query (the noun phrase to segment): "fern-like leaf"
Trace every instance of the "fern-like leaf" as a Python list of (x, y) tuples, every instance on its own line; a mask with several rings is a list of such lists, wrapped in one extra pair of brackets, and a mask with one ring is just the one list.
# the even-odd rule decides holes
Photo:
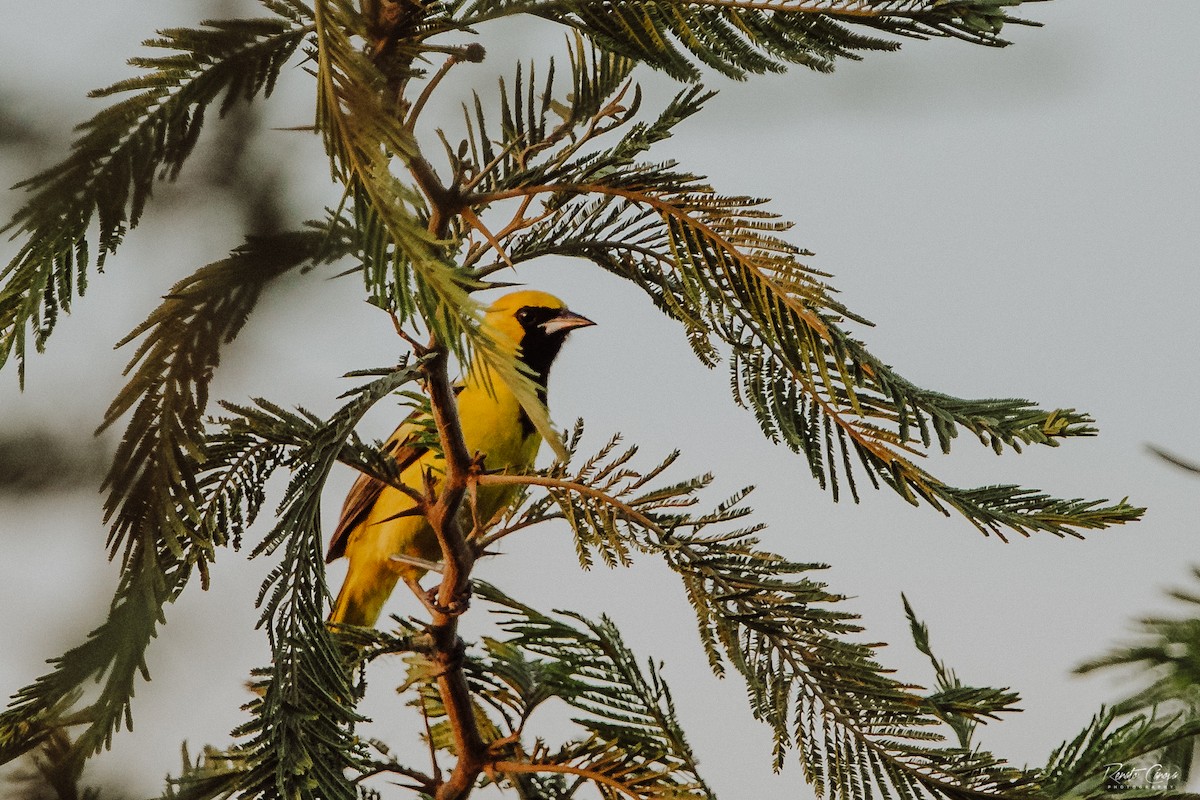
[[(271, 92), (282, 68), (310, 30), (291, 3), (276, 3), (280, 11), (290, 9), (289, 16), (246, 20), (208, 21), (199, 29), (168, 29), (144, 45), (174, 51), (168, 56), (132, 59), (130, 63), (147, 72), (93, 93), (96, 98), (135, 92), (82, 125), (70, 158), (16, 186), (33, 194), (3, 230), (25, 242), (0, 274), (0, 367), (15, 353), (22, 374), (28, 332), (39, 352), (54, 329), (60, 310), (69, 312), (74, 295), (85, 293), (88, 270), (94, 257), (97, 269), (103, 269), (106, 257), (116, 250), (127, 231), (137, 226), (157, 179), (174, 179), (196, 144), (208, 108), (217, 102), (222, 115), (238, 101)], [(88, 232), (94, 224), (99, 227), (94, 240)]]
[[(737, 527), (749, 512), (744, 502), (749, 490), (741, 491), (705, 514), (691, 511), (708, 476), (661, 485), (662, 464), (644, 471), (634, 467), (630, 450), (619, 450), (611, 443), (571, 472), (561, 463), (530, 483), (548, 488), (550, 500), (533, 497), (512, 525), (531, 524), (533, 518), (562, 517), (572, 524), (581, 550), (591, 554), (617, 546), (624, 555), (642, 553), (662, 558), (679, 577), (697, 616), (702, 645), (716, 674), (739, 673), (746, 683), (752, 713), (774, 731), (776, 765), (780, 767), (789, 751), (797, 754), (808, 778), (822, 795), (843, 800), (871, 795), (907, 797), (1021, 796), (1033, 793), (1033, 777), (985, 752), (941, 744), (945, 716), (979, 719), (1009, 708), (1014, 697), (1000, 690), (957, 688), (923, 697), (912, 686), (899, 682), (875, 660), (875, 646), (860, 642), (858, 617), (840, 606), (844, 599), (807, 575), (824, 565), (795, 562), (756, 548), (755, 527)], [(579, 428), (569, 443), (575, 452), (580, 442)]]
[(290, 445), (293, 474), (280, 506), (275, 526), (253, 550), (254, 557), (275, 556), (279, 559), (260, 588), (259, 601), (263, 611), (259, 624), (267, 630), (273, 654), (271, 666), (257, 671), (256, 698), (248, 707), (253, 719), (234, 732), (242, 741), (233, 752), (242, 763), (235, 778), (238, 790), (250, 796), (281, 796), (303, 798), (356, 798), (356, 791), (345, 770), (363, 768), (367, 758), (360, 742), (354, 738), (354, 725), (361, 719), (353, 709), (354, 692), (345, 650), (324, 622), (329, 592), (324, 579), (323, 542), (320, 529), (320, 497), (331, 468), (340, 458), (359, 420), (373, 404), (420, 377), (419, 368), (403, 364), (350, 393), (348, 402), (326, 422), (305, 413), (288, 412), (260, 399), (255, 407), (227, 406), (240, 415), (225, 421), (227, 435), (275, 447)]
[[(1022, 399), (964, 399), (920, 388), (872, 355), (845, 327), (848, 322), (870, 325), (835, 300), (823, 274), (803, 263), (807, 253), (782, 237), (790, 225), (765, 209), (761, 198), (722, 195), (698, 176), (661, 164), (639, 161), (646, 150), (699, 110), (710, 95), (698, 87), (683, 91), (651, 121), (634, 123), (632, 113), (614, 99), (629, 89), (611, 76), (602, 56), (573, 58), (574, 69), (592, 77), (574, 82), (605, 87), (612, 100), (595, 108), (580, 139), (563, 145), (546, 134), (545, 109), (570, 105), (545, 101), (530, 125), (508, 125), (503, 149), (477, 178), (481, 208), (521, 198), (523, 206), (493, 244), (505, 250), (497, 262), (485, 263), (481, 246), (468, 251), (467, 261), (481, 278), (504, 266), (552, 254), (586, 258), (641, 287), (665, 313), (680, 321), (697, 357), (710, 366), (728, 352), (734, 398), (754, 413), (766, 435), (803, 455), (813, 476), (838, 499), (844, 489), (858, 500), (857, 476), (865, 475), (875, 488), (887, 485), (911, 503), (924, 502), (943, 512), (958, 511), (985, 534), (1048, 532), (1061, 537), (1138, 519), (1144, 511), (1125, 502), (1067, 500), (1009, 485), (961, 489), (939, 480), (916, 463), (934, 447), (946, 453), (961, 430), (997, 452), (1036, 444), (1055, 446), (1065, 438), (1094, 435), (1091, 417), (1071, 409), (1042, 409)], [(474, 150), (487, 155), (483, 114), (477, 111), (477, 122), (469, 128)], [(599, 136), (624, 126), (623, 136), (607, 148), (597, 147)], [(501, 107), (503, 119), (520, 119), (514, 100)], [(540, 198), (543, 211), (531, 215), (529, 205)]]
[(698, 773), (696, 760), (677, 720), (670, 693), (653, 659), (643, 666), (625, 644), (617, 628), (606, 617), (594, 622), (570, 611), (546, 615), (510, 597), (489, 584), (475, 582), (474, 589), (501, 617), (501, 627), (514, 636), (503, 641), (486, 640), (487, 655), (472, 662), (470, 671), (482, 696), (500, 708), (518, 712), (507, 721), (515, 733), (523, 729), (536, 707), (553, 696), (565, 702), (580, 715), (572, 720), (588, 734), (554, 751), (540, 743), (527, 753), (514, 742), (512, 755), (496, 765), (496, 772), (515, 782), (528, 775), (540, 773), (572, 775), (591, 782), (603, 797), (637, 796), (649, 798), (714, 797)]
[(90, 726), (74, 742), (82, 758), (107, 745), (119, 725), (131, 723), (130, 703), (137, 674), (146, 675), (144, 653), (163, 618), (163, 606), (177, 598), (196, 569), (207, 583), (206, 567), (217, 547), (239, 537), (263, 500), (260, 483), (273, 454), (264, 450), (215, 449), (206, 453), (203, 419), (210, 384), (222, 348), (238, 334), (266, 284), (285, 271), (339, 256), (347, 246), (343, 238), (323, 229), (252, 238), (227, 259), (207, 266), (179, 283), (159, 307), (125, 341), (145, 337), (129, 364), (130, 380), (107, 411), (106, 426), (132, 409), (128, 430), (118, 448), (106, 482), (110, 493), (105, 505), (112, 525), (109, 540), (113, 553), (122, 552), (122, 575), (106, 622), (90, 634), (88, 640), (52, 662), (55, 669), (18, 693), (0, 720), (0, 763), (20, 754), (46, 736), (68, 710), (78, 690), (94, 677), (104, 675), (100, 696), (76, 717)]
[(1089, 800), (1118, 793), (1123, 797), (1170, 796), (1181, 787), (1180, 775), (1167, 770), (1151, 772), (1148, 764), (1138, 772), (1139, 759), (1178, 743), (1191, 741), (1200, 734), (1200, 718), (1185, 719), (1175, 714), (1159, 718), (1140, 716), (1125, 720), (1114, 709), (1102, 709), (1080, 733), (1054, 750), (1039, 777), (1039, 783), (1046, 796), (1058, 798), (1068, 797)]
[(1028, 24), (1005, 10), (1034, 0), (820, 0), (641, 0), (613, 3), (596, 0), (474, 0), (461, 14), (467, 25), (516, 14), (530, 14), (574, 28), (606, 50), (648, 64), (682, 81), (698, 81), (703, 66), (737, 79), (768, 72), (783, 72), (789, 64), (799, 64), (825, 73), (832, 70), (838, 58), (858, 59), (861, 52), (896, 50), (900, 44), (892, 38), (880, 38), (879, 33), (895, 36), (951, 36), (986, 45), (1007, 45), (999, 35), (1006, 24)]

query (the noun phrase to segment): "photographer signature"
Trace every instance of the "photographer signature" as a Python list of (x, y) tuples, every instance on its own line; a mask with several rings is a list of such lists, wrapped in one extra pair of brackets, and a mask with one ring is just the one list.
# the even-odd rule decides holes
[(1130, 789), (1171, 789), (1177, 786), (1181, 776), (1180, 770), (1175, 767), (1157, 763), (1146, 766), (1134, 766), (1121, 763), (1105, 764), (1105, 775), (1108, 787), (1113, 790)]

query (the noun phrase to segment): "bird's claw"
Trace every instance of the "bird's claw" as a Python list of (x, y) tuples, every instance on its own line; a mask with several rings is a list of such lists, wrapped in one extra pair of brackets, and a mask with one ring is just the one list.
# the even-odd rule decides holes
[(469, 609), (471, 595), (471, 591), (469, 587), (452, 597), (445, 606), (437, 601), (438, 587), (433, 587), (424, 593), (424, 603), (430, 611), (447, 616), (456, 617), (461, 615)]

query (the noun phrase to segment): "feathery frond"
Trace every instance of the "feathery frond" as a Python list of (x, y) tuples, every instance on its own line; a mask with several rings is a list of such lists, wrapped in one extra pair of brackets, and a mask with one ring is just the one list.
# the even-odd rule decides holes
[[(282, 465), (292, 471), (274, 522), (250, 555), (274, 561), (257, 597), (272, 663), (255, 671), (254, 695), (232, 747), (189, 756), (166, 792), (175, 800), (244, 797), (351, 800), (378, 796), (360, 782), (393, 773), (420, 795), (459, 800), (488, 780), (525, 798), (572, 798), (586, 784), (604, 798), (709, 798), (657, 662), (639, 662), (610, 620), (541, 613), (482, 583), (476, 593), (500, 613), (506, 636), (471, 650), (459, 638), (457, 593), (488, 544), (550, 518), (568, 521), (583, 568), (658, 557), (678, 576), (697, 617), (701, 645), (715, 674), (741, 676), (753, 715), (772, 729), (776, 768), (793, 753), (818, 794), (831, 800), (1095, 797), (1115, 788), (1105, 766), (1188, 745), (1200, 728), (1194, 716), (1120, 718), (1104, 711), (1040, 771), (1015, 769), (972, 743), (975, 724), (1014, 709), (1014, 692), (966, 686), (932, 652), (928, 631), (905, 601), (914, 640), (935, 669), (933, 691), (898, 681), (880, 662), (844, 598), (811, 576), (822, 567), (759, 550), (744, 488), (706, 512), (697, 509), (711, 476), (665, 481), (677, 453), (645, 469), (616, 436), (591, 458), (572, 466), (583, 432), (557, 437), (528, 372), (485, 330), (483, 309), (472, 297), (496, 272), (545, 255), (583, 257), (642, 288), (661, 311), (681, 323), (696, 356), (709, 366), (728, 359), (734, 399), (754, 413), (767, 437), (799, 452), (822, 487), (857, 498), (856, 475), (944, 511), (958, 511), (984, 533), (1047, 531), (1061, 537), (1138, 518), (1142, 511), (1122, 502), (1059, 499), (1018, 485), (955, 489), (917, 465), (965, 431), (998, 453), (1095, 433), (1090, 417), (1072, 409), (1045, 410), (1019, 399), (963, 399), (919, 388), (873, 356), (849, 329), (871, 324), (844, 307), (762, 198), (721, 194), (702, 176), (646, 156), (713, 95), (694, 84), (647, 118), (631, 71), (641, 63), (693, 84), (706, 68), (736, 79), (800, 64), (827, 72), (838, 59), (898, 47), (896, 37), (950, 36), (994, 46), (1022, 0), (320, 0), (260, 0), (273, 17), (167, 30), (146, 44), (171, 54), (131, 61), (145, 72), (94, 94), (123, 99), (83, 125), (68, 160), (19, 185), (32, 194), (8, 225), (20, 249), (0, 274), (0, 367), (15, 354), (22, 380), (27, 339), (41, 350), (59, 318), (141, 218), (157, 180), (176, 178), (196, 144), (206, 115), (271, 92), (284, 66), (307, 39), (316, 89), (315, 122), (344, 201), (327, 222), (296, 232), (256, 238), (180, 283), (122, 345), (142, 338), (103, 426), (130, 419), (105, 484), (109, 548), (123, 571), (106, 621), (16, 697), (0, 719), (0, 763), (40, 747), (74, 791), (84, 761), (132, 719), (131, 697), (164, 611), (197, 572), (204, 586), (218, 547), (239, 546), (266, 501), (267, 479)], [(446, 356), (486, 367), (510, 388), (561, 460), (539, 475), (487, 474), (460, 464), (430, 519), (452, 543), (427, 626), (400, 621), (394, 634), (328, 627), (320, 519), (321, 493), (337, 460), (395, 486), (397, 462), (354, 430), (371, 405), (394, 394), (437, 412), (440, 432), (455, 431), (454, 403), (444, 368)], [(373, 373), (328, 420), (261, 399), (206, 428), (209, 386), (223, 347), (239, 333), (267, 284), (292, 269), (354, 256), (369, 301), (392, 315), (401, 334), (429, 334), (417, 360)], [(521, 14), (542, 17), (570, 29), (569, 76), (524, 65), (500, 84), (495, 117), (476, 95), (457, 149), (439, 129), (448, 171), (438, 174), (417, 123), (451, 69), (486, 55), (471, 38), (489, 20)], [(409, 664), (408, 692), (427, 719), (432, 775), (406, 766), (356, 733), (366, 664), (399, 653)], [(521, 489), (522, 503), (499, 522), (458, 538), (457, 492), (490, 485)], [(566, 703), (582, 733), (557, 747), (530, 735), (537, 710), (550, 701)], [(1087, 668), (1168, 658), (1184, 629), (1159, 625), (1156, 646), (1113, 655)], [(1178, 698), (1162, 680), (1117, 711)], [(457, 760), (448, 779), (437, 762), (446, 752)], [(424, 394), (403, 391), (424, 378)]]
[[(170, 56), (132, 58), (130, 64), (147, 72), (93, 93), (94, 98), (137, 92), (82, 124), (70, 158), (16, 186), (33, 194), (3, 230), (24, 242), (0, 275), (0, 367), (15, 353), (22, 378), (27, 336), (31, 331), (36, 349), (42, 350), (57, 321), (59, 311), (69, 311), (75, 294), (84, 294), (89, 266), (102, 270), (107, 256), (115, 252), (127, 231), (137, 226), (157, 179), (175, 179), (196, 144), (208, 107), (219, 101), (222, 116), (239, 101), (270, 94), (282, 69), (310, 30), (296, 4), (279, 2), (270, 5), (281, 16), (257, 19), (209, 21), (200, 29), (168, 29), (143, 44), (174, 51)], [(93, 225), (98, 226), (94, 238), (88, 234)]]
[(215, 527), (194, 525), (202, 516), (194, 501), (196, 494), (185, 478), (193, 474), (204, 439), (202, 417), (208, 401), (208, 386), (220, 357), (220, 350), (237, 336), (267, 284), (286, 272), (308, 264), (332, 262), (350, 251), (352, 233), (336, 226), (251, 238), (224, 260), (210, 264), (175, 285), (162, 304), (117, 346), (126, 345), (144, 336), (125, 371), (131, 378), (106, 411), (103, 427), (107, 427), (131, 410), (133, 414), (104, 486), (111, 491), (105, 505), (106, 519), (112, 524), (109, 545), (113, 553), (123, 552), (126, 563), (139, 542), (143, 548), (156, 539), (178, 556), (189, 546), (199, 547), (210, 558)]
[[(1085, 800), (1109, 796), (1116, 791), (1123, 797), (1170, 796), (1181, 787), (1179, 774), (1169, 769), (1156, 772), (1136, 766), (1143, 757), (1200, 735), (1200, 719), (1183, 720), (1178, 714), (1161, 718), (1139, 716), (1123, 721), (1114, 709), (1102, 709), (1079, 735), (1055, 748), (1039, 777), (1039, 785), (1046, 796), (1057, 798), (1081, 798)], [(1123, 769), (1136, 772), (1118, 773)]]
[(697, 81), (703, 66), (739, 80), (749, 75), (785, 71), (789, 64), (799, 64), (821, 72), (831, 72), (838, 58), (860, 59), (859, 52), (896, 50), (900, 43), (877, 34), (914, 37), (951, 36), (986, 45), (1007, 45), (999, 35), (1006, 24), (1028, 24), (1005, 10), (1033, 0), (797, 0), (639, 0), (616, 3), (599, 0), (477, 0), (468, 4), (460, 17), (467, 25), (516, 14), (530, 14), (573, 28), (602, 48), (660, 69), (680, 81)]
[[(467, 671), (479, 699), (503, 716), (508, 743), (493, 771), (511, 783), (539, 773), (568, 775), (592, 782), (603, 797), (673, 798), (714, 796), (698, 774), (696, 760), (677, 721), (670, 693), (653, 659), (641, 666), (610, 619), (591, 621), (569, 611), (546, 615), (510, 597), (488, 583), (476, 582), (473, 589), (502, 617), (500, 624), (513, 637), (503, 640), (484, 639), (485, 655), (469, 659)], [(536, 708), (553, 697), (565, 702), (580, 715), (572, 719), (587, 735), (555, 750), (540, 740), (528, 751), (520, 741)]]
[(999, 719), (997, 713), (1020, 711), (1013, 705), (1020, 700), (1016, 693), (1006, 689), (978, 688), (966, 686), (948, 666), (934, 655), (930, 642), (928, 626), (918, 619), (907, 598), (902, 595), (902, 600), (916, 649), (929, 658), (935, 674), (937, 691), (928, 695), (927, 699), (935, 714), (953, 729), (961, 748), (965, 750), (971, 748), (973, 735), (977, 724), (988, 719)]
[[(590, 564), (592, 552), (643, 553), (660, 557), (679, 577), (697, 616), (702, 644), (714, 671), (722, 676), (730, 667), (745, 680), (752, 713), (774, 731), (776, 768), (781, 767), (788, 751), (794, 751), (818, 794), (841, 800), (871, 795), (908, 797), (1020, 796), (1033, 793), (1033, 777), (982, 751), (942, 745), (939, 727), (947, 708), (959, 703), (955, 714), (978, 718), (1006, 709), (1014, 698), (1000, 690), (981, 689), (923, 698), (912, 686), (896, 681), (874, 658), (875, 645), (860, 643), (858, 617), (837, 605), (845, 600), (805, 574), (825, 565), (795, 562), (757, 548), (756, 527), (728, 530), (728, 524), (745, 518), (747, 488), (706, 513), (689, 512), (710, 476), (659, 486), (650, 486), (670, 461), (643, 472), (632, 467), (633, 448), (617, 452), (613, 440), (571, 474), (561, 462), (542, 475), (524, 481), (544, 488), (575, 531), (583, 563)], [(552, 514), (546, 500), (531, 498), (524, 514), (545, 518)], [(582, 432), (578, 425), (569, 445), (576, 452)], [(518, 515), (514, 527), (531, 521)], [(610, 565), (625, 559), (608, 557)]]
[[(1153, 714), (1158, 716), (1177, 714), (1179, 720), (1193, 723), (1200, 719), (1200, 618), (1197, 614), (1200, 598), (1194, 591), (1175, 589), (1168, 594), (1185, 605), (1188, 613), (1181, 617), (1149, 617), (1139, 621), (1139, 638), (1135, 642), (1114, 648), (1105, 655), (1089, 660), (1075, 668), (1078, 674), (1123, 667), (1126, 674), (1136, 669), (1137, 679), (1129, 682), (1133, 688), (1128, 695), (1112, 706), (1113, 715)], [(1143, 784), (1150, 783), (1149, 772), (1157, 763), (1160, 774), (1175, 773), (1171, 788), (1187, 785), (1190, 777), (1197, 739), (1184, 737), (1142, 761), (1143, 772), (1128, 775)], [(1192, 568), (1193, 578), (1200, 579), (1200, 566)]]
[(83, 764), (75, 755), (71, 740), (65, 730), (57, 729), (51, 733), (39, 747), (27, 754), (28, 764), (21, 764), (0, 779), (0, 789), (8, 800), (101, 800), (105, 797), (97, 787), (83, 785), (82, 774)]
[(221, 347), (235, 338), (267, 283), (288, 270), (339, 256), (341, 239), (321, 229), (252, 238), (225, 260), (208, 265), (176, 285), (161, 305), (123, 343), (145, 336), (127, 370), (131, 378), (105, 414), (107, 426), (132, 409), (133, 413), (105, 484), (110, 492), (106, 508), (112, 526), (108, 543), (113, 553), (122, 552), (122, 574), (106, 622), (90, 634), (87, 641), (51, 662), (55, 669), (18, 693), (0, 720), (0, 763), (32, 747), (60, 723), (81, 688), (92, 678), (104, 676), (99, 698), (73, 717), (90, 725), (75, 741), (81, 758), (106, 747), (120, 724), (131, 725), (130, 703), (137, 674), (147, 677), (144, 653), (163, 618), (163, 606), (177, 598), (196, 569), (207, 584), (207, 565), (217, 548), (239, 537), (262, 503), (261, 483), (270, 463), (270, 453), (219, 448), (206, 454), (202, 416)]
[[(1010, 485), (960, 489), (937, 479), (915, 462), (935, 447), (946, 453), (962, 429), (998, 453), (1032, 444), (1056, 446), (1062, 438), (1094, 435), (1090, 417), (1073, 409), (1046, 410), (1021, 399), (963, 399), (917, 387), (874, 356), (843, 327), (847, 321), (870, 325), (834, 299), (823, 275), (801, 261), (807, 253), (780, 236), (791, 226), (763, 208), (761, 198), (720, 195), (702, 177), (636, 159), (704, 105), (710, 95), (697, 86), (680, 93), (653, 121), (631, 124), (634, 112), (618, 102), (627, 89), (600, 55), (585, 59), (581, 52), (572, 65), (594, 75), (588, 84), (603, 87), (613, 99), (591, 114), (585, 135), (565, 146), (546, 133), (552, 85), (548, 80), (538, 115), (529, 110), (530, 123), (508, 125), (500, 153), (489, 150), (482, 110), (469, 130), (474, 152), (489, 160), (477, 179), (480, 205), (523, 199), (512, 223), (493, 237), (505, 253), (495, 262), (477, 267), (481, 277), (501, 267), (553, 254), (585, 258), (641, 287), (664, 312), (681, 322), (696, 355), (709, 366), (728, 352), (734, 400), (753, 411), (766, 435), (805, 456), (812, 475), (838, 499), (844, 484), (857, 501), (856, 474), (865, 474), (874, 487), (888, 486), (914, 505), (922, 501), (945, 513), (957, 510), (984, 534), (1049, 532), (1060, 537), (1138, 519), (1143, 511), (1126, 503), (1064, 499)], [(626, 124), (629, 129), (609, 148), (601, 149), (591, 140)], [(522, 119), (520, 102), (510, 101), (501, 109), (504, 119)], [(486, 246), (470, 249), (465, 263), (480, 261)], [(540, 198), (543, 211), (531, 215), (527, 208)], [(519, 78), (512, 97), (524, 96)]]
[(224, 773), (238, 790), (252, 796), (281, 796), (301, 798), (357, 798), (356, 790), (343, 771), (363, 765), (366, 757), (352, 730), (360, 718), (351, 706), (354, 693), (343, 648), (324, 622), (328, 590), (325, 584), (319, 518), (321, 493), (331, 468), (338, 460), (362, 415), (376, 402), (419, 378), (419, 368), (403, 364), (349, 394), (351, 400), (326, 422), (304, 414), (292, 414), (260, 400), (257, 408), (228, 407), (240, 416), (226, 420), (227, 435), (251, 443), (279, 446), (285, 437), (302, 444), (289, 458), (293, 474), (272, 530), (255, 548), (251, 556), (277, 556), (279, 560), (260, 589), (261, 625), (266, 628), (273, 652), (272, 666), (257, 671), (256, 698), (248, 707), (253, 719), (234, 732), (244, 741), (233, 753), (243, 764), (240, 770)]
[[(1193, 591), (1174, 589), (1169, 595), (1183, 604), (1189, 613), (1179, 618), (1150, 617), (1139, 620), (1139, 641), (1111, 650), (1108, 654), (1086, 661), (1075, 669), (1081, 674), (1117, 667), (1137, 667), (1150, 682), (1113, 707), (1119, 713), (1141, 712), (1158, 707), (1182, 706), (1189, 709), (1193, 715), (1200, 715), (1200, 613), (1200, 596)], [(1200, 567), (1192, 566), (1193, 578), (1200, 579)]]

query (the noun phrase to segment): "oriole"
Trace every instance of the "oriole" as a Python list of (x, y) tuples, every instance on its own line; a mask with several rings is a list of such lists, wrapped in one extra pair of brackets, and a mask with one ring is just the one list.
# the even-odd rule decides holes
[[(433, 563), (442, 555), (435, 534), (424, 517), (410, 513), (416, 504), (407, 494), (365, 474), (358, 477), (347, 496), (327, 553), (327, 562), (346, 555), (350, 566), (329, 618), (330, 622), (373, 627), (399, 578), (419, 592), (419, 580), (426, 570), (418, 565), (390, 558), (398, 553)], [(512, 392), (488, 367), (471, 365), (457, 395), (457, 407), (467, 451), (486, 455), (482, 466), (489, 471), (521, 472), (531, 468), (542, 440)], [(570, 330), (595, 323), (568, 310), (562, 300), (541, 291), (518, 291), (499, 298), (486, 312), (485, 325), (498, 344), (529, 367), (543, 402), (550, 368)], [(423, 491), (426, 470), (435, 478), (443, 473), (442, 455), (410, 440), (418, 427), (411, 415), (389, 438), (386, 445), (398, 463), (401, 483)], [(479, 487), (475, 501), (478, 518), (487, 521), (515, 497), (516, 486)]]

